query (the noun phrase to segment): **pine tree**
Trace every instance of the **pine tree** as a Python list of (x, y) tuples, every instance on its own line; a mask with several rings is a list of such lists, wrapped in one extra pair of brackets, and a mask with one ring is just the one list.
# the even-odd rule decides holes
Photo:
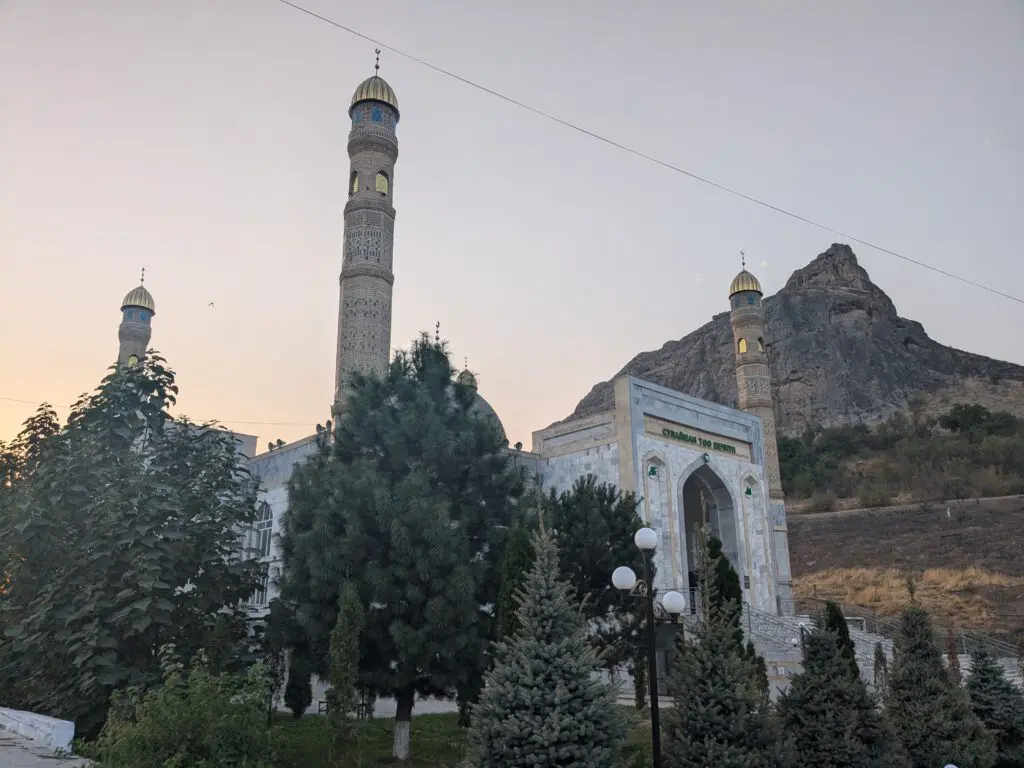
[(889, 673), (886, 711), (894, 727), (897, 739), (906, 754), (912, 768), (933, 768), (937, 765), (955, 764), (960, 768), (992, 768), (995, 761), (994, 739), (971, 709), (966, 691), (953, 685), (944, 666), (928, 613), (913, 604), (903, 615), (899, 632), (894, 645), (894, 657)]
[(303, 648), (294, 648), (289, 660), (284, 696), (285, 705), (290, 709), (296, 719), (302, 717), (312, 702), (312, 668), (311, 663), (307, 655), (308, 651)]
[(849, 674), (848, 660), (842, 655), (839, 637), (821, 627), (811, 632), (804, 640), (803, 671), (793, 677), (790, 688), (780, 696), (777, 707), (784, 728), (795, 744), (795, 768), (891, 768), (896, 764), (891, 755), (892, 734), (862, 680)]
[(770, 703), (761, 691), (754, 662), (735, 640), (734, 605), (721, 603), (718, 597), (716, 579), (706, 577), (717, 572), (720, 563), (708, 560), (708, 536), (703, 530), (698, 541), (698, 576), (706, 587), (700, 636), (695, 642), (680, 633), (677, 652), (673, 657), (669, 688), (674, 707), (666, 712), (662, 734), (665, 766), (669, 768), (709, 768), (713, 766), (742, 766), (746, 768), (776, 768), (787, 765), (788, 752), (776, 717)]
[(497, 424), (479, 409), (475, 389), (458, 382), (445, 344), (424, 334), (407, 351), (398, 351), (385, 377), (354, 375), (344, 411), (335, 425), (335, 438), (325, 452), (294, 471), (289, 484), (290, 508), (280, 537), (283, 559), (282, 598), (295, 605), (317, 675), (326, 675), (329, 635), (336, 613), (340, 584), (351, 578), (366, 612), (360, 657), (360, 684), (371, 692), (396, 699), (393, 755), (401, 761), (410, 757), (412, 714), (416, 697), (458, 697), (461, 704), (471, 700), (489, 658), (487, 652), (497, 629), (492, 607), (497, 603), (505, 533), (522, 517), (523, 472), (506, 454), (507, 441)]
[(348, 581), (340, 589), (338, 615), (331, 636), (330, 688), (327, 692), (328, 713), (334, 738), (332, 748), (332, 765), (336, 768), (346, 768), (359, 765), (357, 736), (355, 720), (359, 703), (359, 694), (357, 690), (359, 670), (360, 636), (363, 626), (364, 614), (356, 588)]
[(824, 629), (835, 636), (841, 656), (845, 659), (851, 670), (851, 675), (855, 678), (859, 678), (860, 672), (856, 661), (855, 646), (850, 636), (848, 625), (841, 609), (834, 601), (826, 601), (822, 623)]
[(643, 555), (633, 544), (634, 534), (643, 524), (637, 511), (638, 499), (634, 494), (621, 492), (615, 485), (598, 481), (593, 474), (577, 479), (572, 488), (560, 494), (550, 493), (541, 504), (543, 517), (559, 546), (561, 575), (570, 582), (583, 602), (583, 609), (591, 635), (607, 667), (615, 667), (627, 660), (643, 642), (641, 603), (629, 600), (624, 606), (621, 596), (611, 583), (609, 575), (617, 566), (628, 565), (641, 574), (644, 568)]
[(570, 584), (559, 576), (558, 549), (551, 535), (542, 529), (534, 536), (535, 562), (517, 595), (519, 626), (512, 637), (497, 644), (494, 667), (486, 674), (484, 690), (473, 712), (466, 765), (475, 768), (497, 768), (573, 766), (580, 768), (611, 768), (617, 764), (619, 748), (625, 736), (625, 722), (617, 706), (615, 689), (595, 677), (603, 665), (588, 640), (588, 632), (578, 604), (574, 601)]
[(983, 649), (973, 654), (971, 667), (966, 686), (973, 712), (993, 735), (996, 741), (997, 759), (996, 768), (1021, 768), (1024, 764), (1024, 693), (1007, 678), (1001, 665)]

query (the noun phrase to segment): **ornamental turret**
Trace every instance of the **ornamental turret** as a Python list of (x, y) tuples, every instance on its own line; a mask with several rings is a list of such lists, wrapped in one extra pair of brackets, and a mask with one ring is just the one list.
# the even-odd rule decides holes
[(335, 392), (332, 411), (336, 420), (344, 409), (352, 376), (356, 373), (386, 376), (390, 359), (393, 276), (393, 246), (395, 211), (393, 206), (394, 170), (398, 155), (396, 129), (399, 118), (398, 102), (393, 89), (379, 74), (379, 51), (374, 75), (361, 83), (353, 95), (350, 108), (351, 128), (348, 139), (350, 166), (348, 177), (348, 201), (344, 209), (344, 233), (338, 323)]
[(118, 335), (120, 341), (118, 360), (118, 366), (135, 366), (144, 358), (152, 333), (151, 321), (155, 311), (155, 303), (151, 294), (144, 286), (145, 271), (143, 268), (140, 284), (126, 295), (121, 304), (122, 317)]
[(773, 402), (771, 376), (766, 350), (765, 320), (762, 300), (763, 294), (760, 283), (754, 275), (745, 269), (745, 259), (742, 270), (732, 281), (729, 291), (731, 307), (731, 324), (733, 332), (739, 409), (760, 417), (763, 426), (764, 462), (771, 500), (784, 499), (780, 476), (774, 406)]

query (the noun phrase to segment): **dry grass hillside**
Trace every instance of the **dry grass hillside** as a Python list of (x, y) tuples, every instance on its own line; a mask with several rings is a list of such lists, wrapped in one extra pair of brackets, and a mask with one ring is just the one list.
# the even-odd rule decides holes
[(917, 599), (942, 622), (967, 629), (1004, 634), (1024, 633), (1024, 495), (1007, 498), (912, 506), (789, 515), (789, 535), (796, 596), (803, 608), (812, 610), (824, 598), (858, 605), (884, 615), (897, 615), (908, 602), (908, 578), (913, 579)]

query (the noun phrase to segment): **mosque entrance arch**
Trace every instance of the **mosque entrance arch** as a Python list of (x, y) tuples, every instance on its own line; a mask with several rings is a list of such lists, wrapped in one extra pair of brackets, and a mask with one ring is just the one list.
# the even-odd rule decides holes
[(723, 553), (737, 573), (743, 573), (740, 560), (740, 537), (737, 528), (735, 503), (723, 479), (706, 463), (692, 472), (683, 484), (680, 492), (682, 516), (681, 526), (684, 532), (686, 545), (685, 558), (690, 590), (695, 590), (697, 586), (696, 573), (698, 534), (702, 524), (707, 523), (711, 534), (722, 542)]

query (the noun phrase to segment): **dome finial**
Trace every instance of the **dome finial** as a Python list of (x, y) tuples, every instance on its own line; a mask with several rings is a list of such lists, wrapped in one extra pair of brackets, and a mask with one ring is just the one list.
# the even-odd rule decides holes
[(375, 67), (375, 76), (379, 76), (379, 62), (381, 51), (378, 47), (375, 51), (376, 58)]
[(439, 329), (440, 327), (440, 323), (438, 320), (435, 325), (435, 343), (440, 343), (440, 333)]
[(145, 273), (145, 267), (142, 267), (141, 270), (140, 285), (144, 285)]
[(745, 270), (745, 252), (741, 250), (740, 252), (741, 258), (741, 268)]

